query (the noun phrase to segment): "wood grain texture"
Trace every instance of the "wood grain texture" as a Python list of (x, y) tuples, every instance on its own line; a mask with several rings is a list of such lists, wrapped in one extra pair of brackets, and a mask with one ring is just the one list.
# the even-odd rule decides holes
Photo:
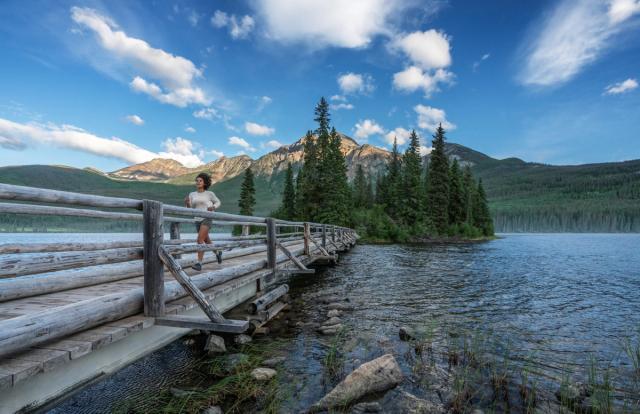
[(163, 207), (162, 203), (151, 200), (143, 200), (143, 213), (144, 217), (143, 228), (143, 237), (144, 257), (143, 261), (144, 273), (144, 311), (145, 315), (155, 317), (163, 315), (165, 303), (164, 298), (164, 266), (158, 254), (159, 249), (162, 247), (164, 234), (163, 223)]

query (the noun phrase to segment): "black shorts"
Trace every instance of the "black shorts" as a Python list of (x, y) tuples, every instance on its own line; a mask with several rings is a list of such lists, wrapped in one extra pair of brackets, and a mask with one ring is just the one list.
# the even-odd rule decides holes
[(209, 229), (211, 228), (212, 224), (211, 219), (204, 219), (199, 222), (195, 223), (196, 232), (199, 233), (200, 231), (201, 226), (205, 226)]

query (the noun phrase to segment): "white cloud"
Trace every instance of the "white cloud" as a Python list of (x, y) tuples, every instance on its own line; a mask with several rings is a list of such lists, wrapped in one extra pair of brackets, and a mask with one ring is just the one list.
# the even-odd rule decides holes
[(228, 143), (231, 145), (239, 146), (243, 148), (248, 151), (252, 152), (256, 151), (256, 149), (250, 145), (247, 141), (242, 138), (235, 136), (233, 136), (228, 139)]
[(215, 108), (208, 107), (206, 108), (202, 108), (198, 110), (193, 112), (193, 116), (196, 118), (209, 120), (213, 120), (215, 118), (219, 118), (220, 116), (218, 112)]
[(605, 88), (605, 94), (621, 94), (632, 90), (638, 88), (638, 83), (636, 79), (629, 78), (622, 82), (620, 82), (610, 85)]
[(263, 104), (266, 105), (270, 104), (273, 100), (271, 97), (267, 96), (262, 96), (260, 99)]
[(224, 153), (221, 151), (214, 150), (210, 150), (208, 153), (208, 154), (212, 155), (217, 158), (220, 158), (224, 156)]
[(71, 17), (77, 24), (94, 32), (101, 47), (112, 54), (119, 62), (130, 66), (133, 70), (159, 82), (162, 87), (155, 83), (146, 81), (142, 76), (136, 75), (130, 85), (134, 90), (148, 94), (161, 102), (183, 107), (190, 104), (207, 104), (211, 101), (202, 90), (194, 85), (195, 79), (202, 76), (202, 71), (195, 66), (190, 60), (152, 47), (144, 40), (128, 36), (124, 31), (120, 30), (115, 22), (91, 8), (71, 7)]
[(346, 110), (350, 110), (354, 108), (354, 107), (355, 106), (350, 103), (341, 103), (337, 104), (331, 104), (329, 108), (335, 111), (344, 109)]
[(246, 39), (255, 26), (255, 21), (251, 16), (247, 15), (241, 17), (234, 15), (230, 15), (217, 9), (211, 19), (211, 23), (214, 27), (219, 28), (228, 27), (229, 33), (233, 39)]
[(343, 95), (336, 95), (338, 94), (331, 96), (330, 99), (332, 101), (337, 101), (346, 102), (347, 98)]
[(486, 60), (490, 57), (490, 54), (488, 53), (484, 54), (480, 59), (480, 60), (474, 62), (472, 68), (473, 66), (473, 71), (475, 72), (482, 62)]
[(418, 114), (418, 118), (417, 122), (419, 128), (432, 132), (440, 125), (446, 130), (449, 131), (455, 129), (456, 125), (447, 120), (445, 111), (441, 109), (419, 104), (414, 107), (415, 112)]
[(428, 147), (421, 145), (419, 148), (420, 155), (423, 157), (431, 153), (433, 149), (432, 147)]
[(198, 23), (200, 19), (202, 16), (198, 14), (195, 10), (193, 10), (188, 14), (187, 19), (191, 25), (195, 27)]
[(606, 2), (598, 0), (587, 0), (583, 1), (563, 0), (540, 22), (536, 22), (536, 30), (525, 41), (522, 47), (525, 52), (524, 64), (518, 78), (523, 84), (533, 86), (550, 86), (562, 84), (573, 78), (585, 67), (599, 59), (607, 50), (615, 46), (614, 38), (628, 26), (621, 24), (640, 11), (640, 2), (632, 0), (613, 0)]
[(438, 69), (431, 74), (424, 71), (420, 67), (414, 66), (410, 66), (404, 70), (393, 75), (393, 85), (396, 89), (407, 92), (413, 92), (420, 89), (424, 91), (425, 97), (429, 98), (434, 93), (439, 91), (439, 84), (452, 84), (454, 77), (453, 73), (445, 69)]
[(385, 140), (389, 145), (393, 145), (395, 139), (398, 146), (404, 145), (409, 139), (411, 131), (401, 127), (398, 127), (393, 130), (388, 132), (385, 136)]
[(370, 0), (326, 0), (322, 1), (310, 0), (262, 0), (254, 3), (257, 12), (265, 23), (267, 36), (272, 39), (284, 43), (305, 43), (312, 48), (334, 47), (361, 48), (368, 46), (374, 37), (381, 34), (388, 35), (393, 32), (391, 22), (392, 18), (408, 7), (411, 2), (405, 1)]
[(444, 33), (432, 29), (423, 32), (418, 31), (396, 38), (392, 43), (392, 47), (396, 47), (404, 52), (414, 64), (424, 69), (434, 69), (445, 68), (451, 65), (450, 42), (450, 38)]
[(116, 137), (106, 138), (95, 135), (80, 128), (70, 125), (64, 125), (31, 123), (23, 124), (0, 118), (0, 146), (9, 149), (17, 150), (26, 148), (33, 145), (48, 145), (58, 148), (71, 149), (106, 157), (118, 159), (125, 162), (133, 164), (145, 162), (155, 158), (169, 158), (174, 159), (188, 166), (196, 166), (202, 164), (202, 158), (194, 152), (200, 145), (179, 137), (165, 140), (163, 144), (164, 151), (156, 153), (140, 147), (130, 142)]
[(263, 147), (275, 149), (277, 149), (283, 146), (284, 144), (276, 140), (271, 140), (263, 144)]
[(354, 94), (358, 93), (365, 94), (371, 93), (375, 88), (375, 86), (373, 82), (373, 78), (369, 75), (358, 74), (350, 72), (345, 74), (341, 75), (337, 78), (338, 83), (341, 90), (344, 94)]
[(191, 133), (195, 133), (196, 131), (196, 129), (190, 126), (186, 126), (185, 128), (185, 132)]
[(125, 120), (135, 125), (136, 125), (140, 126), (144, 124), (144, 121), (140, 116), (133, 114), (125, 117)]
[(256, 135), (260, 136), (271, 135), (275, 132), (275, 129), (267, 126), (251, 122), (245, 122), (245, 131), (252, 135)]
[(374, 121), (376, 120), (364, 119), (366, 120), (356, 123), (355, 128), (355, 137), (362, 140), (367, 140), (369, 136), (379, 134), (383, 134), (385, 129)]
[(157, 154), (162, 158), (168, 158), (173, 159), (190, 168), (196, 167), (203, 164), (202, 157), (205, 154), (201, 152), (195, 153), (198, 149), (198, 145), (191, 141), (180, 137), (174, 138), (167, 138), (162, 144), (164, 151)]

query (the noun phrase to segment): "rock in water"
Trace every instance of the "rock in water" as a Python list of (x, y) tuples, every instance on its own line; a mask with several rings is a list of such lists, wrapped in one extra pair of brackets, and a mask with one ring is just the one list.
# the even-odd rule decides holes
[(331, 391), (324, 397), (310, 408), (312, 412), (329, 409), (335, 407), (347, 405), (370, 393), (380, 392), (385, 391), (398, 385), (403, 380), (403, 375), (397, 362), (391, 353), (383, 356), (363, 364), (351, 373)]
[(323, 325), (325, 326), (336, 325), (341, 323), (342, 322), (340, 318), (336, 317), (331, 317), (331, 318), (324, 322)]
[(318, 332), (319, 332), (324, 335), (334, 335), (341, 331), (343, 329), (343, 325), (341, 324), (335, 324), (337, 325), (326, 326), (322, 326), (318, 328)]
[(399, 338), (403, 341), (407, 341), (415, 339), (415, 334), (414, 332), (411, 328), (404, 326), (399, 329)]
[(273, 357), (263, 361), (262, 364), (263, 365), (267, 367), (272, 368), (284, 362), (287, 359), (284, 357)]
[(251, 376), (255, 379), (259, 381), (265, 381), (269, 380), (274, 377), (277, 373), (278, 372), (273, 369), (269, 368), (264, 368), (260, 367), (255, 369), (251, 372)]
[(252, 341), (252, 337), (248, 335), (244, 334), (240, 334), (240, 335), (235, 336), (234, 340), (235, 344), (239, 345), (243, 345), (251, 342)]
[(212, 334), (208, 336), (207, 341), (205, 346), (205, 350), (210, 354), (217, 354), (226, 352), (226, 348), (223, 337), (218, 336)]
[(382, 412), (382, 406), (377, 402), (363, 402), (355, 405), (352, 408), (351, 414), (377, 413)]
[(399, 412), (410, 414), (440, 414), (445, 413), (445, 407), (441, 404), (436, 404), (430, 401), (419, 398), (405, 391), (400, 391), (389, 403)]
[(327, 316), (329, 318), (337, 317), (341, 316), (342, 312), (340, 310), (336, 309), (333, 309), (328, 311)]
[(222, 409), (218, 406), (211, 406), (202, 411), (202, 414), (223, 414), (223, 413)]

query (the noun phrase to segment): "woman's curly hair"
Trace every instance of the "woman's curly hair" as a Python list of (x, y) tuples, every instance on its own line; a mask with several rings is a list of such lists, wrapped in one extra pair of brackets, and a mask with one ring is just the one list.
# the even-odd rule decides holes
[(211, 177), (209, 174), (202, 172), (197, 175), (195, 179), (200, 178), (204, 181), (204, 186), (205, 190), (208, 190), (212, 183)]

